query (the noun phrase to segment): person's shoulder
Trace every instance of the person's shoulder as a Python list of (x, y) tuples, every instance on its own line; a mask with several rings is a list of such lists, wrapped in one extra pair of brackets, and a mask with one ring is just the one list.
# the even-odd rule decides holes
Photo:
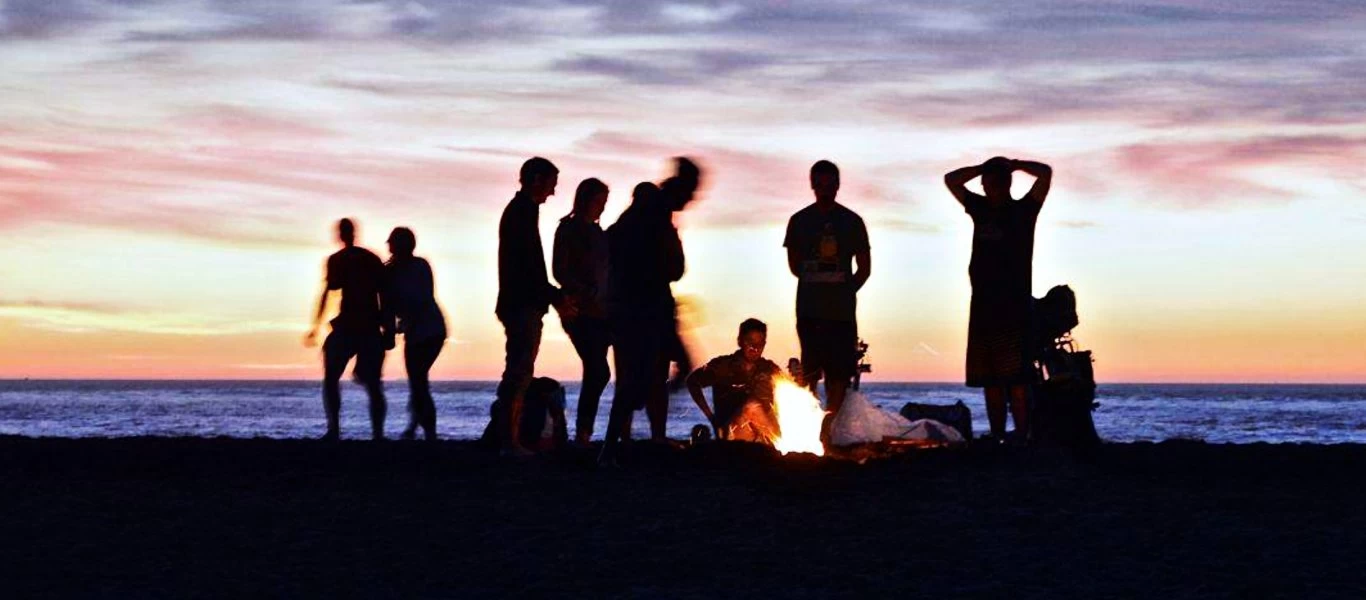
[(740, 357), (737, 353), (731, 353), (717, 356), (711, 359), (706, 366), (711, 369), (727, 369), (735, 364)]
[(765, 357), (760, 358), (760, 363), (765, 371), (766, 372), (776, 373), (781, 371), (781, 367), (773, 361)]
[(808, 204), (794, 213), (791, 218), (792, 221), (809, 218), (818, 211), (817, 205), (813, 201), (813, 203)]
[(834, 209), (836, 214), (843, 218), (862, 223), (863, 221), (862, 217), (855, 211), (847, 206), (837, 202)]
[(355, 256), (368, 263), (376, 263), (383, 264), (383, 262), (376, 253), (368, 249), (357, 246), (353, 247)]
[(514, 195), (506, 204), (502, 214), (504, 220), (513, 215), (518, 215), (526, 211), (527, 207), (531, 203), (519, 201), (523, 198), (519, 195)]
[(788, 226), (789, 230), (812, 226), (816, 218), (817, 212), (816, 205), (812, 203), (793, 213), (789, 219)]

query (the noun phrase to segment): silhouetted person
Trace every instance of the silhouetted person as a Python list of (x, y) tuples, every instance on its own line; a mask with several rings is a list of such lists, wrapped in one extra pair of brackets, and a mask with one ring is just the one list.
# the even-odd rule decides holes
[(381, 381), (382, 366), (391, 328), (385, 321), (393, 318), (382, 311), (381, 294), (384, 266), (374, 253), (355, 245), (355, 227), (350, 219), (341, 219), (337, 226), (338, 239), (344, 247), (329, 257), (326, 264), (325, 286), (319, 300), (312, 326), (305, 339), (306, 345), (314, 346), (330, 293), (339, 290), (341, 297), (339, 314), (330, 321), (331, 330), (323, 345), (324, 367), (323, 397), (327, 423), (326, 440), (339, 440), (339, 417), (341, 401), (339, 381), (352, 357), (356, 359), (353, 375), (356, 380), (365, 386), (368, 395), (373, 439), (384, 439), (383, 426), (387, 408)]
[[(956, 169), (945, 176), (945, 184), (974, 221), (974, 235), (969, 273), (972, 289), (966, 365), (966, 385), (983, 388), (992, 435), (1001, 441), (1005, 438), (1006, 404), (1007, 395), (1019, 440), (1027, 439), (1029, 429), (1028, 394), (1034, 375), (1030, 353), (1030, 330), (1032, 295), (1032, 257), (1036, 219), (1051, 186), (1052, 169), (1042, 163), (995, 157), (980, 165)], [(1037, 178), (1030, 191), (1018, 201), (1011, 198), (1012, 173), (1017, 169)], [(971, 192), (964, 185), (979, 175), (985, 196)]]
[(548, 279), (538, 225), (540, 205), (555, 193), (559, 170), (547, 159), (535, 157), (524, 162), (519, 173), (520, 188), (503, 212), (499, 227), (499, 291), (495, 312), (504, 328), (506, 337), (506, 354), (505, 367), (497, 392), (494, 420), (502, 434), (500, 441), (504, 455), (525, 456), (533, 453), (521, 444), (518, 436), (526, 391), (534, 376), (534, 367), (541, 341), (544, 315), (552, 305), (564, 316), (574, 317), (574, 305)]
[(815, 393), (819, 379), (826, 379), (827, 410), (833, 414), (841, 408), (848, 386), (856, 371), (858, 334), (856, 317), (857, 293), (870, 277), (871, 257), (867, 231), (861, 216), (835, 201), (841, 183), (837, 165), (822, 159), (810, 168), (810, 182), (816, 201), (794, 214), (788, 223), (784, 245), (787, 249), (789, 269), (798, 279), (796, 305), (797, 329), (801, 350), (802, 381)]
[(435, 298), (433, 273), (429, 263), (423, 258), (414, 256), (416, 241), (413, 231), (404, 227), (394, 228), (388, 240), (391, 257), (386, 266), (384, 303), (396, 318), (396, 332), (404, 335), (404, 358), (410, 392), (408, 405), (410, 420), (401, 437), (405, 439), (413, 439), (418, 428), (423, 429), (425, 440), (436, 440), (436, 410), (430, 388), (429, 371), (443, 349), (447, 336), (447, 330), (444, 315)]
[[(694, 161), (686, 157), (674, 157), (675, 174), (660, 184), (660, 192), (663, 203), (669, 206), (673, 212), (681, 212), (695, 199), (697, 190), (701, 183), (701, 170)], [(694, 364), (682, 323), (677, 314), (677, 303), (675, 303), (675, 313), (673, 333), (666, 342), (665, 353), (668, 360), (676, 365), (668, 386), (670, 392), (683, 389), (687, 377), (692, 370)], [(667, 418), (667, 396), (663, 410), (657, 412), (662, 420)]]
[(591, 438), (601, 396), (611, 377), (607, 356), (611, 341), (606, 308), (606, 298), (609, 261), (607, 237), (598, 222), (608, 200), (609, 188), (595, 177), (581, 182), (576, 191), (573, 210), (561, 220), (554, 237), (552, 271), (563, 292), (574, 301), (579, 313), (571, 318), (562, 317), (562, 324), (582, 362), (582, 381), (577, 410), (575, 438), (580, 445), (586, 445)]
[[(715, 358), (689, 375), (687, 385), (690, 394), (713, 427), (717, 438), (770, 443), (779, 432), (774, 407), (775, 378), (782, 374), (781, 367), (762, 356), (766, 345), (767, 325), (756, 319), (748, 319), (741, 323), (737, 340), (738, 350), (731, 354)], [(712, 387), (713, 406), (708, 407), (703, 392), (704, 387)]]
[[(669, 284), (681, 278), (685, 266), (681, 243), (671, 218), (672, 210), (663, 201), (655, 184), (647, 182), (635, 186), (631, 205), (607, 231), (609, 242), (609, 277), (608, 312), (614, 340), (617, 381), (601, 463), (614, 462), (618, 443), (628, 435), (633, 411), (650, 406), (667, 406), (668, 359), (665, 353), (666, 342), (673, 333), (674, 305)], [(652, 418), (652, 439), (664, 441), (664, 433)]]

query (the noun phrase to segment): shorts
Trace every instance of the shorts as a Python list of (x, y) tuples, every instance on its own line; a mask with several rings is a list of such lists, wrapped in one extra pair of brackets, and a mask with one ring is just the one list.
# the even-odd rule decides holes
[(345, 331), (334, 330), (327, 336), (323, 346), (326, 379), (339, 378), (351, 358), (356, 358), (352, 376), (361, 383), (380, 382), (385, 354), (384, 341), (378, 330), (373, 334), (361, 334)]
[(797, 317), (797, 331), (801, 348), (802, 377), (808, 384), (822, 379), (848, 381), (852, 380), (857, 367), (857, 351), (858, 335), (856, 322)]
[(510, 399), (523, 396), (534, 378), (534, 369), (542, 338), (544, 313), (537, 311), (523, 311), (499, 316), (504, 328), (506, 337), (505, 352), (505, 367), (496, 394), (498, 399)]

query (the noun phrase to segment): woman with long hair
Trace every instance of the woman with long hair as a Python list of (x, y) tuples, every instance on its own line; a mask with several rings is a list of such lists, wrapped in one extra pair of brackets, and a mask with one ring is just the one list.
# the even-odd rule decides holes
[(402, 435), (402, 439), (413, 439), (419, 427), (423, 429), (425, 440), (432, 441), (436, 439), (436, 412), (430, 388), (429, 371), (445, 345), (447, 330), (443, 313), (435, 298), (433, 273), (426, 259), (415, 256), (416, 239), (412, 231), (405, 227), (397, 227), (391, 232), (388, 241), (391, 256), (386, 266), (386, 281), (384, 303), (387, 311), (397, 319), (396, 332), (404, 334), (404, 360), (410, 388), (409, 408), (410, 420)]
[(582, 181), (577, 188), (572, 211), (561, 220), (554, 237), (552, 264), (553, 274), (567, 296), (577, 302), (578, 314), (571, 318), (562, 318), (562, 325), (582, 362), (583, 373), (576, 419), (575, 442), (580, 445), (587, 445), (592, 436), (601, 396), (611, 376), (607, 358), (610, 339), (605, 302), (608, 272), (608, 244), (606, 236), (598, 222), (607, 202), (609, 187), (594, 177)]

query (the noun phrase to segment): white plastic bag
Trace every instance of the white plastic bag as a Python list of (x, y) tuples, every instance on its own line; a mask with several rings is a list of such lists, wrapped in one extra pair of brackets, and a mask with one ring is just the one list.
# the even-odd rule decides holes
[(879, 442), (887, 438), (950, 442), (962, 442), (963, 438), (956, 430), (942, 423), (928, 419), (911, 421), (898, 414), (883, 410), (871, 404), (863, 394), (850, 390), (831, 425), (830, 435), (831, 443), (836, 446), (844, 446), (862, 443)]

